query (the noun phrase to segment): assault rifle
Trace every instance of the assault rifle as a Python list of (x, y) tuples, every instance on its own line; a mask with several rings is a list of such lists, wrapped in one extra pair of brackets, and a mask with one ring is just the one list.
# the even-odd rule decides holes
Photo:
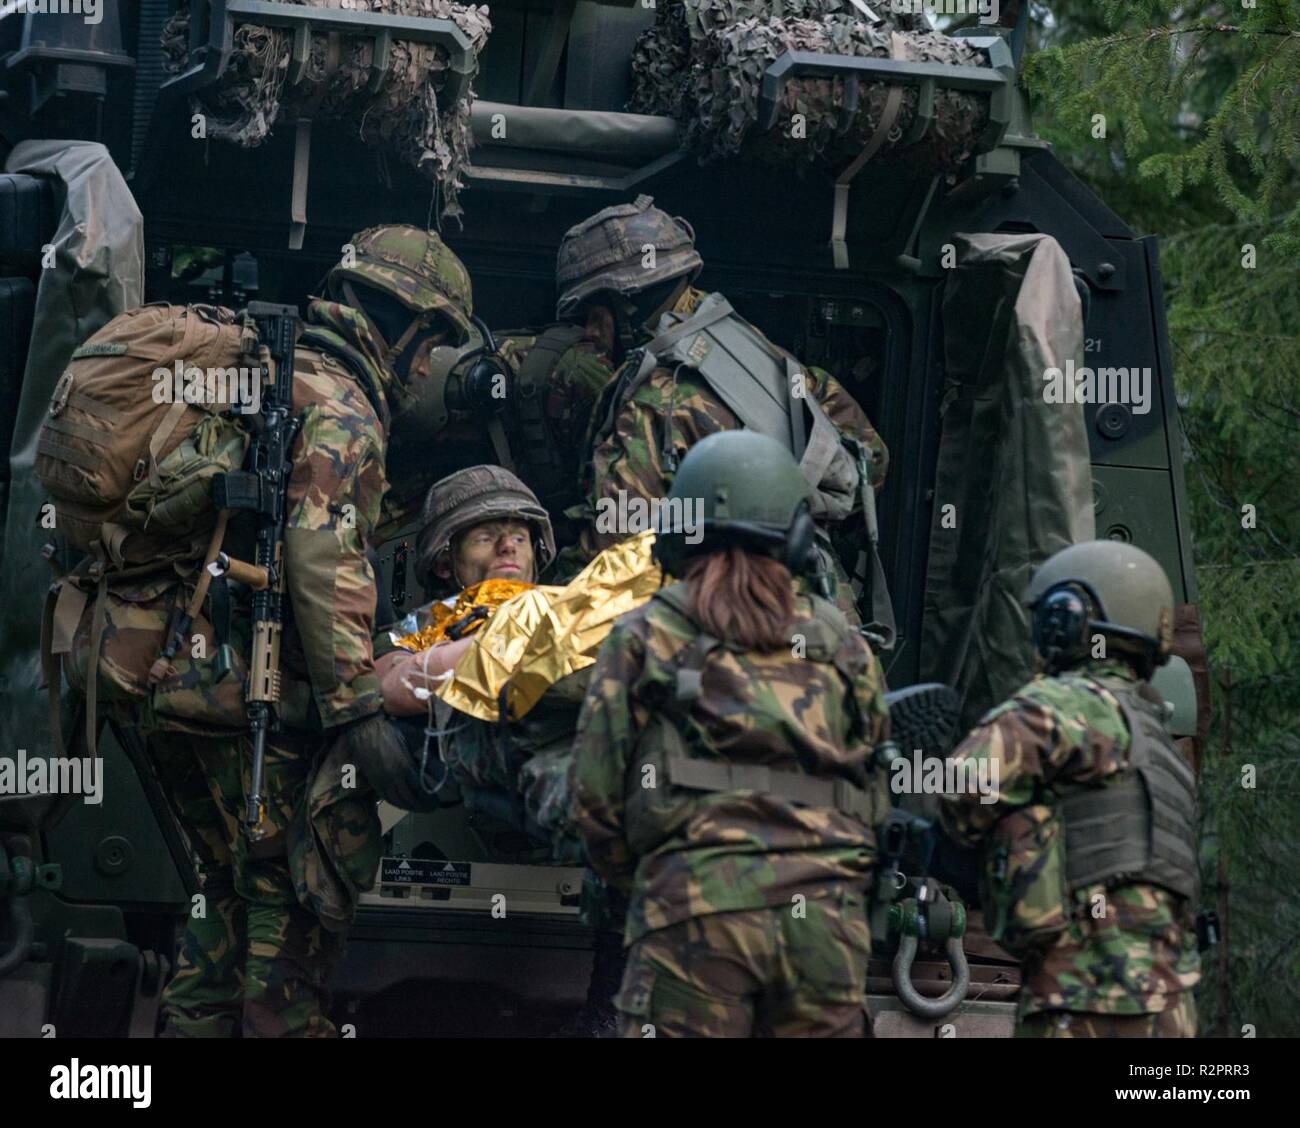
[(246, 417), (254, 430), (244, 469), (214, 477), (214, 501), (219, 510), (246, 510), (257, 514), (255, 561), (250, 565), (221, 554), (208, 568), (213, 575), (228, 575), (254, 590), (252, 648), (244, 702), (254, 747), (244, 824), (251, 841), (265, 837), (265, 807), (262, 791), (267, 733), (279, 728), (280, 672), (279, 666), (285, 583), (283, 560), (287, 487), (291, 471), (290, 454), (301, 422), (292, 412), (294, 354), (299, 315), (295, 306), (252, 302), (244, 315), (256, 325), (257, 339), (248, 362), (260, 368), (262, 380), (260, 412)]

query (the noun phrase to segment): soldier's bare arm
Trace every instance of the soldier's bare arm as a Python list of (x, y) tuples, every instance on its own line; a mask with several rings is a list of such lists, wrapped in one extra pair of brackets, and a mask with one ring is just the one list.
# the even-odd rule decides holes
[(428, 702), (416, 695), (415, 689), (432, 690), (440, 677), (453, 669), (460, 657), (475, 642), (472, 637), (438, 644), (420, 652), (398, 650), (382, 655), (374, 663), (379, 677), (385, 712), (397, 716), (424, 715), (428, 709)]

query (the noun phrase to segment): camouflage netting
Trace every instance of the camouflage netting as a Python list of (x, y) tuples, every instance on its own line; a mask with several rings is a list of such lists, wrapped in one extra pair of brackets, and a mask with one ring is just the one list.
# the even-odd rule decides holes
[[(686, 125), (688, 142), (704, 161), (739, 155), (779, 165), (842, 168), (860, 153), (877, 130), (892, 83), (861, 82), (856, 113), (844, 123), (845, 82), (842, 78), (810, 77), (787, 80), (775, 125), (766, 133), (755, 130), (763, 73), (783, 53), (794, 50), (882, 58), (894, 58), (959, 65), (987, 65), (984, 53), (965, 43), (931, 31), (907, 31), (900, 23), (871, 25), (844, 0), (788, 0), (769, 3), (741, 0), (689, 0), (660, 8), (656, 24), (641, 37), (634, 55), (634, 85), (629, 110), (670, 115)], [(988, 120), (988, 96), (940, 88), (936, 91), (934, 120), (920, 143), (903, 145), (916, 113), (918, 87), (904, 84), (896, 118), (876, 160), (895, 160), (923, 173), (955, 171), (970, 155)], [(795, 114), (803, 115), (800, 129), (795, 129)]]
[(848, 0), (670, 0), (657, 7), (655, 24), (639, 37), (633, 55), (633, 91), (627, 107), (632, 112), (669, 115), (682, 120), (691, 110), (693, 96), (691, 66), (708, 36), (750, 18), (812, 18), (855, 11)]
[[(441, 46), (396, 39), (392, 44), (388, 71), (377, 93), (367, 90), (374, 41), (367, 38), (343, 36), (336, 66), (330, 67), (328, 35), (312, 35), (309, 65), (299, 85), (286, 85), (293, 34), (286, 30), (242, 23), (235, 28), (231, 61), (219, 84), (196, 95), (194, 108), (206, 116), (207, 136), (249, 147), (261, 145), (276, 124), (306, 117), (351, 125), (365, 142), (386, 147), (440, 184), (445, 198), (444, 215), (461, 215), (457, 200), (471, 141), (469, 120), (472, 91), (450, 107), (440, 98), (449, 59)], [(438, 0), (282, 0), (307, 6), (450, 19), (465, 33), (477, 60), (491, 30), (487, 5), (467, 5)], [(174, 75), (185, 67), (189, 32), (189, 11), (182, 8), (166, 26), (161, 37), (166, 67)]]

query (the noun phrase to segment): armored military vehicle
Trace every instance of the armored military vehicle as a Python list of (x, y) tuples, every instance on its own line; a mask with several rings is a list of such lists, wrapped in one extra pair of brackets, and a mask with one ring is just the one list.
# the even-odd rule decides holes
[[(179, 23), (174, 0), (40, 0), (0, 15), (0, 315), (0, 512), (0, 758), (52, 756), (40, 661), (40, 598), (64, 555), (41, 521), (43, 496), (32, 470), (37, 431), (70, 350), (124, 306), (144, 301), (303, 302), (357, 230), (381, 222), (440, 222), (473, 276), (475, 309), (493, 326), (544, 325), (553, 319), (555, 251), (566, 229), (600, 207), (644, 193), (693, 224), (706, 269), (701, 281), (797, 357), (832, 370), (864, 407), (891, 450), (879, 504), (879, 540), (899, 637), (883, 658), (891, 688), (941, 681), (959, 691), (964, 724), (1025, 676), (1029, 652), (1016, 596), (1034, 564), (1068, 541), (1102, 535), (1141, 544), (1168, 570), (1194, 636), (1194, 588), (1174, 387), (1155, 238), (1136, 235), (1035, 138), (1016, 75), (1028, 7), (942, 33), (885, 3), (656, 4), (635, 0), (494, 0), (488, 19), (439, 0), (193, 0)], [(361, 1033), (537, 1033), (557, 1024), (584, 998), (592, 935), (579, 919), (581, 869), (539, 864), (536, 849), (509, 826), (455, 807), (417, 818), (385, 809), (388, 859), (361, 907), (337, 983), (338, 1019)], [(0, 794), (0, 1031), (148, 1037), (180, 922), (197, 887), (190, 858), (132, 733), (106, 725), (100, 739), (105, 786), (98, 804), (67, 795)], [(886, 950), (870, 991), (877, 1034), (1010, 1033), (1017, 968), (971, 925), (965, 946), (973, 968), (965, 1002), (945, 1018), (919, 1018), (895, 997)], [(381, 552), (381, 621), (421, 603), (410, 528), (396, 528)], [(381, 100), (417, 55), (435, 72), (438, 114), (385, 126)], [(471, 421), (427, 444), (428, 476), (497, 457)], [(943, 958), (921, 954), (913, 974), (923, 996), (947, 990), (952, 974)], [(850, 35), (782, 23), (827, 16), (856, 22)], [(256, 44), (271, 44), (273, 67), (258, 69)], [(503, 920), (490, 911), (500, 891), (511, 907)], [(353, 68), (344, 95), (330, 83)]]

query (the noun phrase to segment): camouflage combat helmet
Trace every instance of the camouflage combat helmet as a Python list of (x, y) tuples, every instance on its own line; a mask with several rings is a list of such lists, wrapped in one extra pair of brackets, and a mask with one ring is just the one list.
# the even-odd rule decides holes
[(654, 556), (670, 574), (679, 575), (687, 558), (733, 545), (774, 555), (795, 572), (804, 571), (811, 565), (814, 553), (814, 525), (810, 513), (809, 487), (793, 456), (778, 442), (753, 430), (736, 430), (708, 436), (689, 450), (674, 478), (667, 498), (656, 513)]
[(477, 465), (460, 470), (436, 482), (429, 490), (422, 512), (423, 528), (418, 541), (417, 571), (427, 584), (437, 583), (435, 564), (450, 551), (455, 535), (476, 525), (493, 520), (517, 520), (527, 523), (534, 532), (536, 570), (540, 574), (557, 555), (550, 518), (531, 489), (509, 471), (493, 465)]
[[(574, 319), (581, 304), (600, 292), (611, 292), (627, 298), (657, 284), (685, 277), (688, 284), (699, 274), (703, 261), (694, 247), (694, 233), (688, 221), (653, 207), (653, 197), (641, 194), (634, 203), (608, 207), (568, 230), (557, 254), (557, 283), (560, 293), (556, 308), (559, 320)], [(644, 265), (650, 246), (654, 250), (652, 267)]]
[(1126, 542), (1106, 539), (1071, 545), (1048, 558), (1035, 573), (1025, 593), (1024, 602), (1034, 610), (1035, 643), (1051, 668), (1065, 668), (1088, 656), (1092, 634), (1099, 634), (1118, 645), (1122, 652), (1143, 659), (1144, 675), (1167, 660), (1172, 639), (1174, 598), (1170, 582), (1160, 565), (1148, 553)]
[(331, 292), (356, 306), (343, 287), (350, 282), (361, 282), (389, 295), (417, 315), (439, 312), (455, 327), (460, 342), (471, 336), (472, 290), (468, 272), (454, 252), (446, 246), (436, 232), (407, 225), (384, 225), (364, 230), (353, 237), (354, 256), (349, 258), (350, 265), (338, 264), (329, 273), (328, 282)]

